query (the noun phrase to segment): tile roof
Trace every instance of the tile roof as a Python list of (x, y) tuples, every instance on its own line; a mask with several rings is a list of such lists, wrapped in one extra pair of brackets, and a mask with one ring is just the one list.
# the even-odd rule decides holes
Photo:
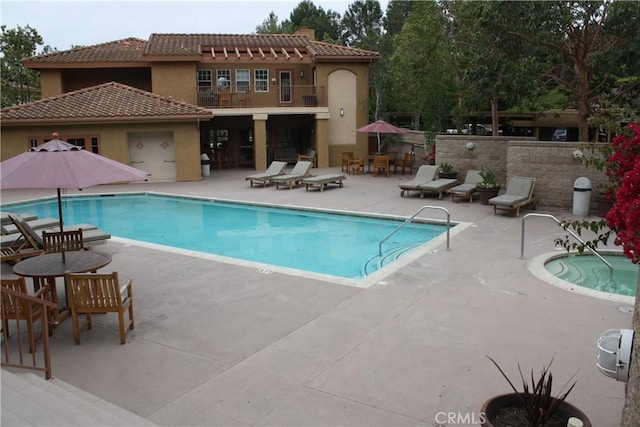
[(83, 121), (92, 120), (113, 122), (133, 119), (137, 121), (154, 120), (188, 120), (198, 118), (211, 118), (211, 113), (207, 110), (191, 104), (178, 101), (115, 82), (111, 82), (24, 104), (3, 108), (0, 113), (3, 125), (14, 123), (19, 124), (28, 121)]
[(335, 59), (357, 61), (378, 59), (380, 55), (376, 52), (353, 48), (317, 41), (305, 34), (257, 34), (243, 35), (221, 34), (152, 34), (149, 41), (131, 38), (32, 57), (23, 60), (24, 65), (31, 68), (58, 66), (65, 64), (96, 63), (142, 63), (164, 57), (187, 57), (198, 58), (204, 55), (211, 56), (213, 50), (217, 57), (223, 59), (225, 54), (240, 56), (259, 55), (263, 52), (268, 56), (273, 55), (297, 57), (323, 61)]
[(80, 47), (64, 51), (55, 52), (48, 54), (30, 57), (23, 60), (23, 64), (66, 63), (103, 62), (144, 62), (143, 56), (148, 41), (136, 38), (128, 38), (124, 39), (90, 46)]

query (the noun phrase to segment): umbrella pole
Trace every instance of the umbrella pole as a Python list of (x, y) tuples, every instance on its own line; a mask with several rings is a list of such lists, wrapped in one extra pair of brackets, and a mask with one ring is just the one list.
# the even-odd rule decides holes
[[(60, 231), (63, 232), (64, 230), (63, 225), (62, 204), (61, 196), (61, 192), (60, 188), (57, 188), (58, 208), (59, 219), (60, 227)], [(61, 246), (62, 262), (65, 263), (66, 261), (64, 242)]]
[(380, 134), (378, 131), (377, 136), (377, 144), (378, 148), (377, 150), (377, 154), (381, 154), (380, 138)]

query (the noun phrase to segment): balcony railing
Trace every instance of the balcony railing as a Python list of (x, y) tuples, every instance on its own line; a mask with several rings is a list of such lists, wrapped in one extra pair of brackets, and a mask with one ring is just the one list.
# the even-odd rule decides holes
[[(0, 304), (2, 323), (2, 353), (1, 366), (44, 372), (46, 380), (52, 379), (49, 333), (49, 321), (51, 317), (49, 313), (57, 309), (57, 304), (41, 298), (37, 298), (5, 287), (0, 287), (0, 293), (3, 302), (9, 295), (17, 301), (22, 300), (27, 304), (31, 304), (34, 310), (42, 310), (43, 315), (42, 319), (41, 340), (36, 341), (34, 351), (29, 354), (29, 340), (27, 336), (25, 341), (25, 331), (29, 328), (34, 329), (33, 320), (24, 320), (8, 319), (4, 311), (4, 304)], [(24, 329), (21, 322), (25, 322)], [(8, 336), (11, 330), (12, 336)]]
[(198, 89), (197, 94), (197, 104), (201, 107), (214, 109), (221, 108), (248, 108), (271, 107), (327, 107), (327, 101), (325, 88), (320, 86), (298, 85), (287, 86), (271, 85), (267, 91), (255, 91), (253, 87), (245, 91), (225, 90), (220, 90), (216, 89), (206, 90)]

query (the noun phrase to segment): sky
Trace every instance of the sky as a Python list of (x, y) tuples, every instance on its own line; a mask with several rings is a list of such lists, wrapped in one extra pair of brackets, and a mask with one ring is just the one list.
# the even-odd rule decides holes
[[(147, 40), (152, 33), (203, 33), (226, 34), (250, 34), (267, 19), (272, 10), (281, 22), (289, 17), (291, 12), (301, 2), (290, 0), (234, 0), (156, 1), (146, 0), (102, 1), (82, 0), (68, 1), (46, 0), (0, 0), (0, 23), (10, 29), (29, 26), (38, 32), (46, 45), (59, 50), (68, 50), (74, 45), (93, 45), (133, 37)], [(326, 11), (331, 10), (342, 15), (353, 1), (337, 0), (312, 0), (313, 4)], [(380, 1), (383, 14), (389, 1)]]

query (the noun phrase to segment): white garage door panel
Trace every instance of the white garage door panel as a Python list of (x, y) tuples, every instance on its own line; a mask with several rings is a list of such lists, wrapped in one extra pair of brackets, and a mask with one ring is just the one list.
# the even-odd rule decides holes
[(131, 165), (147, 172), (151, 174), (149, 181), (176, 181), (175, 148), (172, 132), (162, 132), (160, 133), (131, 133), (128, 138), (129, 142), (129, 152)]

